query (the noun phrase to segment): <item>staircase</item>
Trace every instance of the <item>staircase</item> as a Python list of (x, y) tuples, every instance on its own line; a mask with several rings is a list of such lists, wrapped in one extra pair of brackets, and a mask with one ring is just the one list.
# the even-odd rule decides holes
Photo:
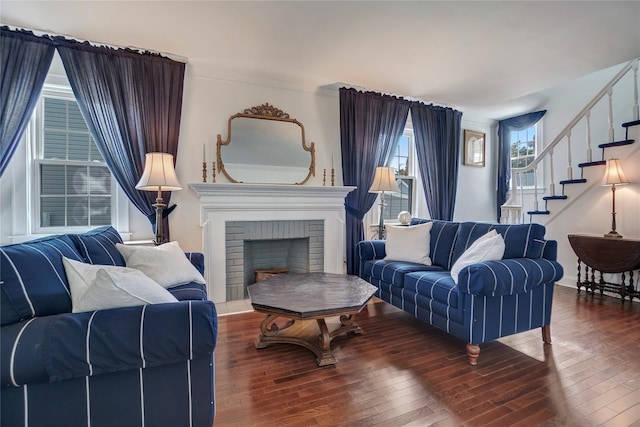
[[(544, 216), (557, 215), (569, 206), (571, 197), (578, 197), (599, 181), (589, 185), (585, 172), (591, 168), (603, 167), (606, 163), (606, 159), (632, 153), (640, 149), (640, 143), (630, 137), (630, 130), (640, 136), (640, 123), (638, 97), (638, 71), (639, 59), (634, 59), (625, 65), (605, 86), (536, 157), (527, 167), (511, 169), (511, 187), (508, 200), (501, 208), (501, 222), (506, 223), (517, 223), (530, 222), (544, 222)], [(541, 194), (537, 185), (527, 189), (519, 183), (524, 182), (523, 174), (532, 171), (534, 175), (534, 183), (549, 182), (548, 194)], [(608, 141), (597, 146), (600, 151), (598, 158), (594, 160), (591, 136), (595, 129), (608, 134)], [(564, 178), (556, 183), (554, 163), (559, 154), (562, 159), (566, 156), (567, 165)], [(616, 140), (614, 123), (618, 117), (623, 118), (624, 139)], [(573, 162), (574, 156), (583, 161), (576, 165), (581, 175), (575, 179)], [(569, 186), (579, 187), (576, 192), (573, 187), (569, 196), (566, 191)], [(561, 192), (556, 194), (556, 184), (561, 187)], [(542, 200), (544, 208), (539, 208)], [(603, 168), (599, 176), (604, 172)]]

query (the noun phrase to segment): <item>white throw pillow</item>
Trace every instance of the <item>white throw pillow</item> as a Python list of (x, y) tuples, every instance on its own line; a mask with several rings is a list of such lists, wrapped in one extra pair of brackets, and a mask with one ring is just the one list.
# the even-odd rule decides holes
[(105, 265), (95, 265), (86, 263), (63, 257), (63, 264), (70, 288), (73, 312), (78, 312), (75, 308), (79, 301), (95, 280), (97, 273), (100, 269), (111, 271), (139, 271), (137, 270), (119, 266)]
[(187, 258), (184, 252), (180, 247), (177, 241), (173, 241), (155, 247), (137, 246), (129, 246), (121, 244), (116, 244), (116, 247), (123, 256), (127, 267), (136, 269), (141, 271), (163, 287), (168, 288), (177, 285), (193, 282), (204, 284), (206, 283), (203, 277), (200, 273)]
[(77, 303), (73, 308), (73, 312), (81, 312), (160, 303), (177, 302), (176, 298), (146, 275), (140, 271), (132, 269), (125, 269), (120, 266), (119, 270), (101, 268), (97, 271), (95, 280), (82, 295)]
[(385, 260), (391, 260), (418, 263), (428, 265), (432, 264), (430, 257), (430, 231), (432, 226), (432, 222), (410, 226), (387, 226), (386, 229)]
[(494, 230), (491, 231), (477, 239), (460, 257), (454, 264), (451, 269), (451, 274), (454, 281), (457, 285), (460, 271), (465, 267), (479, 262), (502, 259), (505, 249), (505, 244), (501, 235)]

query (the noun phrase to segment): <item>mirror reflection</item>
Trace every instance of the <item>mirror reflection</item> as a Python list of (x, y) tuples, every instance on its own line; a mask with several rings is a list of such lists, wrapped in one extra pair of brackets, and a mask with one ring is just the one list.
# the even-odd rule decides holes
[(217, 144), (217, 160), (219, 170), (232, 182), (261, 183), (304, 184), (315, 172), (315, 149), (313, 141), (308, 147), (305, 141), (304, 127), (297, 120), (290, 118), (288, 114), (268, 104), (247, 109), (230, 117), (228, 124), (228, 136), (225, 142), (219, 133)]

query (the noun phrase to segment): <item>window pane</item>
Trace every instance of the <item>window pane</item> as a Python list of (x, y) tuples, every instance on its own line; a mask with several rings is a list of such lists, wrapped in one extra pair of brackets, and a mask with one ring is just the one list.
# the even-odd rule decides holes
[(89, 217), (88, 213), (89, 201), (89, 197), (69, 197), (68, 200), (69, 207), (67, 217), (69, 227), (70, 226), (89, 226)]
[(74, 131), (81, 131), (88, 132), (88, 129), (79, 109), (77, 102), (66, 101), (68, 102), (68, 126), (69, 130)]
[(408, 175), (408, 170), (409, 148), (410, 140), (408, 135), (404, 135), (400, 137), (393, 153), (391, 155), (388, 162), (387, 166), (393, 167), (398, 175)]
[(63, 130), (66, 131), (67, 127), (67, 101), (54, 98), (44, 98), (44, 115), (45, 127), (53, 129)]
[(96, 166), (94, 167), (89, 167), (89, 190), (92, 195), (96, 194), (111, 195), (111, 182), (110, 173), (107, 167), (102, 167)]
[(401, 211), (411, 211), (411, 204), (413, 189), (413, 179), (398, 178), (397, 183), (401, 192), (385, 194), (385, 201), (384, 220), (393, 220), (397, 219), (398, 215)]
[(88, 194), (89, 186), (88, 168), (85, 166), (72, 166), (68, 165), (67, 168), (67, 195), (84, 195)]
[(89, 158), (90, 140), (87, 134), (79, 134), (69, 133), (68, 138), (69, 147), (68, 154), (68, 159), (70, 160), (87, 161)]
[(107, 225), (111, 224), (111, 202), (109, 197), (102, 197), (96, 196), (94, 197), (90, 197), (90, 225), (93, 226)]
[(42, 195), (65, 195), (65, 165), (54, 165), (40, 164), (40, 180), (41, 178), (40, 186)]
[(65, 219), (65, 197), (41, 197), (41, 227), (62, 227), (66, 226)]
[(61, 159), (63, 160), (67, 158), (66, 149), (66, 132), (64, 131), (48, 129), (44, 129), (44, 152), (43, 159)]

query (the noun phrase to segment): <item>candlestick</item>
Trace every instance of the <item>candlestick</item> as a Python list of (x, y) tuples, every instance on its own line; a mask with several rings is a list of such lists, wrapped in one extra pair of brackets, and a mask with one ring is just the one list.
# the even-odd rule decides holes
[(323, 186), (326, 186), (326, 171), (327, 173), (326, 167), (323, 171)]
[(216, 181), (216, 163), (214, 162), (212, 162), (212, 182), (215, 183)]
[(207, 180), (207, 169), (206, 162), (203, 161), (202, 171), (202, 175), (203, 181), (205, 184)]
[(334, 186), (335, 180), (335, 171), (332, 167), (331, 172), (331, 186)]

